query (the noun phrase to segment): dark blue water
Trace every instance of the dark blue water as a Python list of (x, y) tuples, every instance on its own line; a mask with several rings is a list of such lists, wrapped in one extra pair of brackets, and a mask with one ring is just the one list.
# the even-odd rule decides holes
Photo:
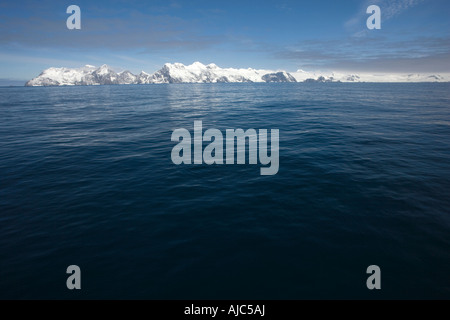
[[(376, 298), (450, 298), (450, 84), (339, 84), (246, 84), (115, 86), (39, 88), (0, 88), (0, 298), (235, 299)], [(171, 132), (179, 127), (193, 131), (194, 120), (202, 120), (204, 129), (280, 129), (280, 170), (276, 176), (261, 176), (256, 165), (175, 166), (171, 160)], [(82, 290), (75, 292), (66, 289), (66, 268), (73, 264), (80, 266), (82, 273)], [(374, 264), (381, 267), (381, 291), (371, 291), (366, 288), (367, 267)]]

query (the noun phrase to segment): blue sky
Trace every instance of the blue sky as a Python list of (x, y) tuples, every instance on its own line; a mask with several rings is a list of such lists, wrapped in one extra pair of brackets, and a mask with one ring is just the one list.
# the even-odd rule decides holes
[[(86, 64), (99, 66), (106, 63), (118, 71), (127, 69), (134, 73), (155, 71), (167, 62), (179, 62), (187, 64), (197, 61), (207, 64), (213, 62), (222, 67), (234, 67), (316, 71), (380, 72), (403, 73), (425, 73), (450, 72), (450, 2), (446, 0), (396, 0), (342, 1), (320, 0), (316, 1), (280, 0), (202, 1), (158, 0), (136, 1), (130, 0), (88, 1), (72, 0), (10, 1), (0, 2), (0, 79), (20, 80), (31, 79), (47, 67), (80, 67)], [(382, 30), (368, 30), (366, 26), (366, 8), (372, 4), (380, 5), (382, 16)], [(82, 30), (67, 30), (66, 25), (66, 7), (76, 3), (81, 9)]]

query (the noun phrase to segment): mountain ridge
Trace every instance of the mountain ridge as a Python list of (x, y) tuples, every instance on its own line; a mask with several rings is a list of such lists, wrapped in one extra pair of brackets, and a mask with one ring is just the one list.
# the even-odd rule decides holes
[(330, 82), (444, 82), (449, 81), (450, 77), (433, 74), (378, 75), (372, 75), (337, 73), (318, 73), (299, 70), (290, 73), (282, 70), (277, 71), (251, 68), (246, 69), (222, 68), (213, 63), (206, 65), (195, 61), (192, 65), (185, 65), (181, 63), (167, 63), (160, 69), (152, 74), (143, 71), (136, 75), (127, 70), (118, 73), (105, 64), (99, 67), (89, 65), (79, 68), (57, 68), (53, 67), (43, 70), (41, 74), (25, 83), (25, 86), (64, 86), (99, 85), (146, 84), (185, 83), (246, 83), (303, 82), (315, 83)]
[(159, 70), (152, 74), (147, 73), (143, 71), (140, 74), (136, 75), (127, 70), (117, 73), (108, 66), (103, 65), (98, 68), (90, 65), (75, 69), (71, 68), (49, 68), (45, 70), (37, 77), (27, 82), (24, 86), (54, 86), (77, 85), (141, 84), (185, 83), (233, 83), (256, 82), (297, 82), (295, 78), (285, 71), (281, 71), (259, 70), (250, 68), (246, 69), (221, 68), (214, 64), (205, 65), (199, 62), (195, 62), (187, 66), (180, 63), (167, 63)]

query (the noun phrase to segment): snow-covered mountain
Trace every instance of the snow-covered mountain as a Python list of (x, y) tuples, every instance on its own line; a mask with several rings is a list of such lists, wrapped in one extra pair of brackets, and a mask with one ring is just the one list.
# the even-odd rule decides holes
[(312, 82), (316, 83), (325, 82), (441, 82), (450, 81), (450, 74), (437, 75), (433, 74), (351, 74), (335, 72), (308, 72), (300, 69), (296, 72), (290, 73), (283, 71), (259, 70), (250, 68), (246, 69), (221, 68), (214, 64), (203, 65), (199, 61), (187, 66), (180, 63), (167, 63), (159, 70), (152, 74), (142, 71), (139, 75), (135, 75), (128, 71), (117, 73), (106, 65), (97, 68), (90, 65), (77, 69), (63, 68), (50, 68), (45, 70), (37, 77), (27, 82), (25, 86), (60, 86), (83, 85), (130, 84), (189, 83), (233, 83), (256, 82)]
[(88, 65), (84, 67), (76, 69), (62, 68), (50, 68), (43, 71), (38, 77), (31, 80), (26, 83), (26, 86), (45, 86), (80, 85), (87, 85), (94, 84), (94, 78), (93, 74), (97, 69), (96, 67)]
[(438, 75), (436, 74), (402, 74), (370, 73), (361, 73), (357, 74), (337, 72), (310, 72), (299, 69), (295, 72), (289, 73), (299, 82), (319, 83), (322, 82), (403, 82), (450, 82), (450, 74), (446, 73)]
[(283, 71), (276, 72), (268, 70), (221, 68), (214, 64), (205, 65), (199, 62), (196, 62), (191, 65), (186, 66), (180, 63), (167, 63), (159, 70), (153, 74), (149, 74), (143, 71), (139, 75), (135, 75), (128, 71), (117, 73), (105, 64), (98, 68), (88, 65), (82, 68), (75, 69), (63, 68), (50, 68), (45, 70), (37, 77), (27, 82), (25, 86), (53, 86), (76, 85), (94, 85), (117, 84), (140, 84), (163, 83), (217, 83), (252, 82), (296, 82), (295, 78), (287, 72)]

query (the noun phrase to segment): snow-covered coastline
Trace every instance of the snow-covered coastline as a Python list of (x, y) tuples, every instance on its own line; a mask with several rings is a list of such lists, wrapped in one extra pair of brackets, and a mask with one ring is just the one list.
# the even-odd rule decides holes
[(37, 77), (27, 82), (25, 86), (65, 86), (88, 85), (129, 84), (151, 84), (174, 83), (217, 83), (276, 82), (445, 82), (450, 81), (450, 75), (422, 74), (348, 74), (336, 72), (325, 73), (317, 72), (308, 72), (301, 70), (289, 73), (285, 71), (259, 70), (250, 68), (246, 69), (221, 68), (214, 64), (203, 65), (199, 61), (187, 66), (180, 63), (167, 63), (159, 70), (151, 75), (143, 71), (137, 75), (127, 71), (117, 73), (105, 64), (100, 67), (89, 65), (79, 68), (50, 68), (45, 70)]

